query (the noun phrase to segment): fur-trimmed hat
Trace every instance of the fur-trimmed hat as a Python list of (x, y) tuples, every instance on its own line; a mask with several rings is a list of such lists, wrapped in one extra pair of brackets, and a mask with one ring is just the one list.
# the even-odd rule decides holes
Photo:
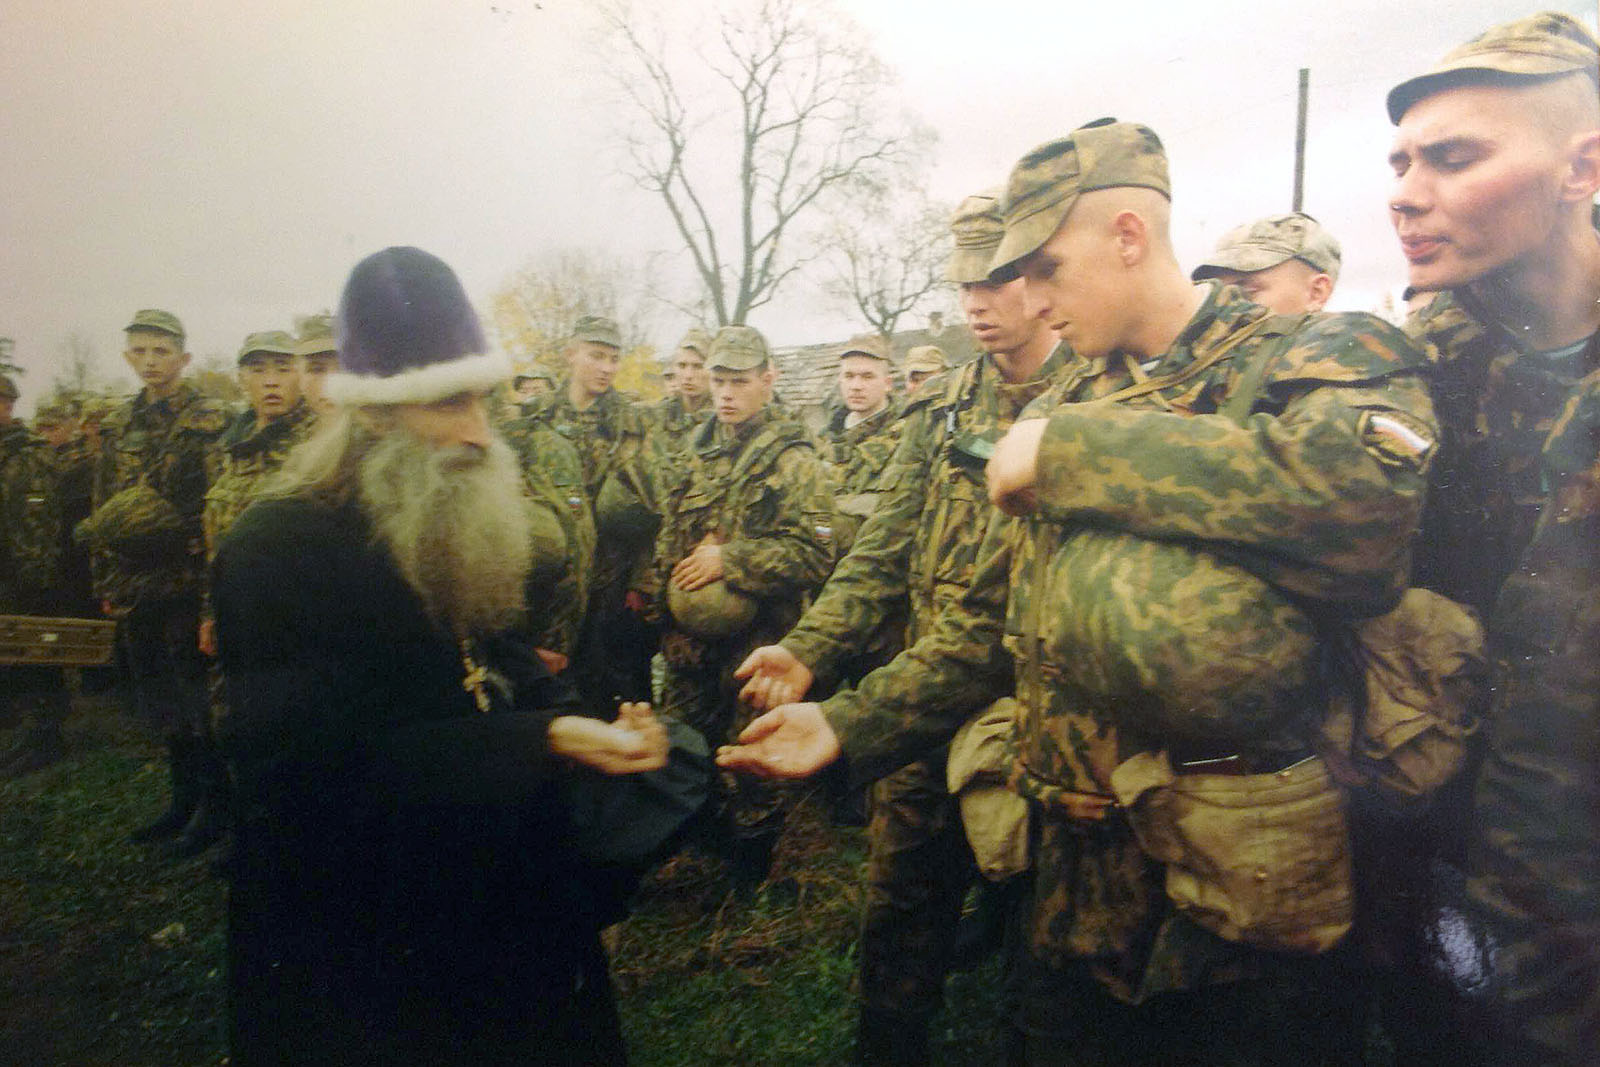
[(478, 319), (456, 274), (440, 259), (415, 247), (391, 247), (365, 258), (350, 272), (337, 316), (339, 371), (328, 376), (324, 392), (330, 401), (350, 406), (430, 403), (466, 391), (490, 389), (508, 379), (513, 369), (505, 355), (489, 350)]

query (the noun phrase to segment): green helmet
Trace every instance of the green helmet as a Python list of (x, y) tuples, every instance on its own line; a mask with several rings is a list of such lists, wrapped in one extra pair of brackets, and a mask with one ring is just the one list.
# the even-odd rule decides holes
[(668, 586), (667, 607), (672, 617), (682, 629), (695, 636), (708, 639), (720, 639), (734, 636), (748, 629), (755, 621), (759, 605), (755, 599), (728, 586), (724, 580), (719, 579), (696, 590), (687, 591), (670, 582)]

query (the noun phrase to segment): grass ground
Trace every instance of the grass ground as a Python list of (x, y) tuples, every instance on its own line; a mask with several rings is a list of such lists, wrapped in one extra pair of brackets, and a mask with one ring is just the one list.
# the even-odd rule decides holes
[[(126, 843), (126, 832), (156, 816), (165, 803), (166, 773), (156, 744), (103, 700), (84, 700), (68, 723), (69, 758), (46, 770), (0, 785), (0, 1063), (45, 1067), (204, 1067), (223, 1063), (223, 884), (212, 877), (205, 858), (172, 862), (153, 849)], [(748, 898), (732, 892), (716, 862), (688, 853), (668, 863), (642, 885), (633, 915), (621, 928), (613, 966), (635, 1067), (740, 1067), (828, 1065), (847, 1063), (854, 1018), (852, 982), (863, 834), (809, 819), (789, 836), (775, 861), (773, 886)], [(936, 1032), (936, 1064), (979, 1065), (1000, 1063), (991, 970), (951, 979), (949, 1021)]]

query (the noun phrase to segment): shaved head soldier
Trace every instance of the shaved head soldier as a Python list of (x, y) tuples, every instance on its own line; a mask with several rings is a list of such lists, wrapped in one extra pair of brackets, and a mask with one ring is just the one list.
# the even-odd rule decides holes
[[(1340, 972), (1326, 956), (1351, 927), (1353, 901), (1341, 795), (1314, 747), (1325, 698), (1314, 613), (1359, 615), (1387, 610), (1404, 587), (1434, 433), (1420, 356), (1399, 331), (1370, 315), (1283, 320), (1228, 285), (1190, 283), (1172, 250), (1166, 152), (1147, 127), (1104, 119), (1029, 152), (1013, 169), (1005, 200), (1005, 231), (990, 270), (1020, 274), (1027, 307), (1058, 332), (1077, 358), (1069, 374), (998, 442), (986, 469), (987, 495), (1009, 513), (989, 526), (968, 591), (900, 658), (822, 704), (789, 704), (756, 721), (721, 764), (793, 776), (846, 753), (851, 775), (883, 774), (950, 737), (973, 712), (1013, 688), (1017, 698), (1007, 778), (1031, 802), (1033, 883), (1009, 977), (1023, 1064), (1360, 1061), (1359, 1005), (1329, 980)], [(1173, 826), (1188, 797), (1211, 788), (1273, 806), (1288, 788), (1307, 806), (1278, 839), (1252, 812), (1197, 838)], [(1250, 862), (1249, 849), (1282, 846), (1304, 863)], [(1228, 887), (1224, 871), (1249, 875)]]
[(1484, 617), (1502, 680), (1489, 713), (1488, 751), (1476, 789), (1476, 832), (1467, 828), (1465, 789), (1448, 798), (1454, 806), (1399, 848), (1467, 862), (1471, 913), (1483, 922), (1482, 954), (1457, 952), (1442, 962), (1436, 947), (1441, 927), (1463, 909), (1425, 894), (1407, 916), (1406, 967), (1391, 995), (1399, 1055), (1409, 1062), (1460, 1062), (1489, 1046), (1494, 1063), (1590, 1063), (1600, 1045), (1600, 705), (1600, 576), (1594, 561), (1600, 538), (1600, 348), (1600, 241), (1593, 208), (1600, 182), (1600, 47), (1589, 30), (1567, 15), (1544, 13), (1495, 26), (1389, 92), (1388, 111), (1397, 128), (1389, 160), (1396, 176), (1389, 209), (1413, 287), (1436, 294), (1406, 324), (1434, 362), (1433, 388), (1444, 437), (1432, 479), (1414, 581), (1473, 607)]

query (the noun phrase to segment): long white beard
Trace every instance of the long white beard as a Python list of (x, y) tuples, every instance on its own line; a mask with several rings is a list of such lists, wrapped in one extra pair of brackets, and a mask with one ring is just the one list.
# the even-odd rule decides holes
[(383, 434), (360, 461), (357, 484), (360, 502), (405, 580), (417, 593), (431, 615), (460, 634), (503, 629), (519, 621), (526, 611), (524, 584), (533, 559), (532, 524), (517, 461), (508, 445), (496, 438), (487, 450), (433, 447), (402, 428)]

